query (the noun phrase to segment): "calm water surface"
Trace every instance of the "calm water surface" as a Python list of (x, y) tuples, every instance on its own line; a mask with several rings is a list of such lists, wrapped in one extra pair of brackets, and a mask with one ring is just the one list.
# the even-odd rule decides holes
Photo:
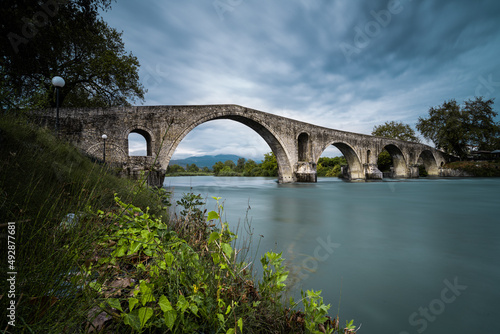
[(341, 320), (354, 319), (356, 324), (363, 323), (359, 333), (375, 334), (432, 333), (500, 333), (500, 179), (483, 178), (399, 180), (351, 183), (331, 178), (320, 178), (316, 184), (278, 184), (270, 178), (176, 177), (166, 179), (165, 187), (174, 189), (175, 199), (190, 191), (208, 198), (207, 209), (214, 210), (215, 202), (210, 196), (222, 197), (227, 221), (233, 226), (242, 226), (247, 212), (254, 234), (254, 245), (260, 240), (259, 253), (269, 250), (282, 251), (293, 273), (295, 294), (302, 289), (322, 290), (325, 303), (331, 303), (330, 315), (336, 316), (338, 308)]

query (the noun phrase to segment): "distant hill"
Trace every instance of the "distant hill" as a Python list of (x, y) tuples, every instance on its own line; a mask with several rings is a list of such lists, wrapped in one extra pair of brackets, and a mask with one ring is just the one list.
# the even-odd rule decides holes
[(236, 164), (238, 159), (241, 158), (240, 156), (227, 154), (219, 154), (221, 155), (212, 156), (208, 155), (204, 156), (191, 157), (183, 159), (177, 159), (169, 161), (169, 165), (173, 165), (176, 164), (181, 166), (184, 168), (189, 164), (195, 164), (199, 167), (207, 167), (211, 168), (216, 162), (220, 161), (224, 162), (228, 160), (232, 160)]

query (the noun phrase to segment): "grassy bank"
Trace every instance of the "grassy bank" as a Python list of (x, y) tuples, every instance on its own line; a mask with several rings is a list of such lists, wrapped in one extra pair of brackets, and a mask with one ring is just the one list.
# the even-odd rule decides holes
[[(340, 326), (338, 319), (326, 316), (329, 305), (324, 305), (319, 291), (306, 291), (299, 302), (285, 302), (287, 272), (280, 254), (269, 252), (259, 260), (248, 254), (251, 234), (242, 242), (221, 217), (223, 208), (207, 213), (199, 211), (200, 199), (188, 193), (178, 203), (183, 209), (179, 218), (168, 217), (169, 194), (164, 191), (148, 188), (145, 183), (118, 178), (104, 166), (93, 163), (70, 145), (55, 138), (50, 131), (38, 129), (20, 117), (0, 116), (0, 216), (2, 254), (15, 249), (15, 254), (8, 262), (2, 260), (0, 269), (5, 273), (16, 270), (15, 283), (9, 284), (2, 279), (2, 291), (9, 291), (0, 297), (0, 305), (5, 311), (12, 301), (15, 305), (14, 320), (2, 316), (0, 330), (6, 333), (86, 333), (90, 332), (113, 333), (217, 333), (354, 333), (353, 323)], [(263, 277), (253, 277), (253, 265), (262, 265)], [(8, 243), (7, 235), (13, 235), (14, 243)]]
[(470, 175), (478, 177), (500, 177), (500, 162), (496, 161), (497, 162), (477, 161), (458, 161), (456, 162), (448, 163), (443, 167), (446, 168), (460, 170), (465, 172)]

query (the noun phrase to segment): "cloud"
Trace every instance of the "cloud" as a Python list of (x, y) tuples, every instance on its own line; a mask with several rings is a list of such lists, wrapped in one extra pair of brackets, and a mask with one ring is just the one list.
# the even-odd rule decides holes
[[(236, 104), (332, 128), (370, 134), (374, 126), (392, 120), (401, 121), (414, 126), (419, 116), (425, 116), (429, 108), (452, 98), (462, 101), (480, 92), (494, 98), (500, 96), (500, 70), (497, 59), (500, 48), (500, 33), (497, 22), (500, 15), (500, 3), (489, 0), (471, 1), (390, 0), (345, 2), (312, 0), (288, 1), (262, 1), (234, 0), (166, 2), (154, 1), (142, 2), (122, 0), (102, 16), (111, 26), (123, 31), (124, 44), (138, 57), (141, 64), (141, 80), (148, 90), (145, 105), (193, 104)], [(226, 153), (264, 154), (270, 149), (256, 133), (235, 122), (207, 122), (182, 141), (175, 155)], [(341, 45), (349, 45), (357, 49), (348, 58)], [(223, 10), (213, 4), (224, 5)]]

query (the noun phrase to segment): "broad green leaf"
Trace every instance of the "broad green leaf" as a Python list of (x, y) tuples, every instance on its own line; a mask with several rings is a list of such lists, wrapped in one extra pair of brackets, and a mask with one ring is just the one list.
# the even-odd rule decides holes
[(141, 329), (141, 323), (138, 314), (138, 312), (134, 311), (135, 312), (127, 313), (123, 313), (124, 321), (125, 324), (130, 326), (134, 329), (138, 331)]
[(220, 322), (223, 323), (225, 322), (224, 316), (222, 314), (218, 313), (217, 316)]
[(132, 254), (136, 253), (140, 248), (142, 244), (142, 243), (137, 241), (133, 241), (130, 246), (128, 253), (129, 255)]
[(239, 326), (240, 332), (244, 333), (243, 332), (243, 321), (241, 317), (240, 317), (237, 322), (238, 328)]
[(220, 219), (220, 217), (218, 213), (214, 211), (212, 211), (208, 213), (207, 218), (208, 221), (216, 219)]
[(231, 328), (227, 330), (226, 334), (234, 334), (235, 332), (234, 328)]
[(211, 244), (214, 240), (218, 240), (220, 238), (220, 234), (217, 232), (212, 232), (210, 235), (208, 242), (208, 244)]
[(220, 263), (220, 255), (217, 253), (212, 253), (211, 255), (213, 259), (214, 264), (216, 264)]
[(154, 299), (152, 288), (153, 284), (149, 284), (144, 281), (141, 281), (140, 284), (140, 291), (141, 295), (140, 300), (143, 306), (148, 302), (155, 301), (155, 297)]
[(130, 298), (129, 299), (129, 311), (131, 312), (134, 308), (137, 303), (139, 303), (139, 300), (136, 298), (132, 297)]
[(181, 311), (181, 313), (184, 313), (189, 306), (189, 302), (187, 301), (183, 295), (180, 295), (178, 301), (176, 305), (177, 309)]
[(171, 310), (173, 310), (173, 308), (169, 300), (168, 299), (165, 295), (162, 295), (160, 298), (158, 303), (160, 307), (163, 312), (167, 312)]
[(116, 250), (111, 253), (111, 256), (117, 257), (121, 257), (125, 255), (128, 248), (128, 246), (127, 245), (123, 245), (119, 247), (115, 249)]
[(230, 258), (231, 258), (232, 253), (233, 251), (230, 245), (231, 244), (225, 243), (221, 243), (221, 247), (223, 251), (229, 259)]
[(173, 326), (174, 326), (177, 315), (176, 311), (174, 309), (167, 311), (164, 315), (164, 316), (167, 327), (171, 330), (172, 330)]
[(146, 323), (153, 315), (153, 309), (149, 307), (143, 307), (138, 310), (138, 317), (139, 315), (141, 329), (143, 328)]
[(150, 239), (152, 239), (153, 235), (152, 237), (152, 232), (147, 231), (149, 230), (143, 229), (141, 232), (142, 239), (143, 237), (147, 243)]
[(165, 260), (168, 266), (171, 267), (174, 260), (174, 255), (170, 252), (169, 252), (165, 254)]
[(189, 307), (189, 308), (193, 314), (196, 314), (194, 315), (198, 316), (198, 308), (195, 304), (191, 304)]
[(113, 308), (117, 309), (123, 312), (123, 310), (122, 308), (119, 300), (115, 298), (111, 298), (107, 300), (108, 304)]

